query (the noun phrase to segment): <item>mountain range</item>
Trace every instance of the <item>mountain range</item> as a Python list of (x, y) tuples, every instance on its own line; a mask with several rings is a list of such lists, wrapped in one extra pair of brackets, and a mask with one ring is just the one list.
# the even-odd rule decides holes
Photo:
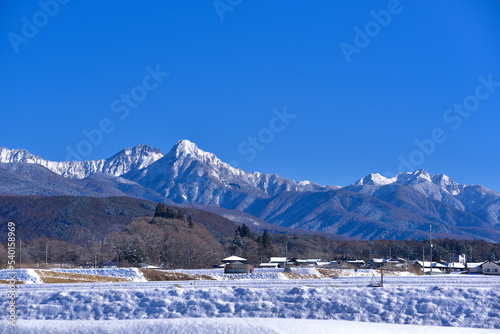
[(290, 180), (274, 174), (250, 173), (233, 167), (221, 161), (216, 155), (204, 151), (188, 140), (180, 140), (165, 155), (158, 149), (143, 145), (124, 149), (108, 159), (85, 161), (67, 161), (57, 162), (45, 160), (24, 150), (12, 150), (0, 147), (0, 195), (82, 196), (99, 197), (125, 196), (201, 209), (218, 214), (238, 223), (244, 222), (256, 226), (273, 226), (284, 231), (294, 230), (313, 231), (360, 239), (385, 239), (427, 238), (430, 224), (435, 237), (476, 238), (500, 242), (500, 193), (478, 185), (466, 185), (455, 182), (444, 174), (432, 175), (423, 170), (399, 174), (390, 179), (378, 174), (370, 174), (346, 187), (320, 185), (312, 182)]

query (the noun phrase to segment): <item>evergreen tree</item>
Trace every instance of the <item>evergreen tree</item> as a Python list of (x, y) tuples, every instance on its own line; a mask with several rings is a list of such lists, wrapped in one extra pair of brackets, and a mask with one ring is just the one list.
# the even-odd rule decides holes
[(177, 219), (182, 220), (184, 221), (185, 219), (184, 213), (182, 209), (180, 208), (179, 207), (176, 217)]
[(272, 244), (271, 238), (266, 228), (262, 236), (262, 243), (264, 248), (267, 248), (273, 245)]
[(167, 210), (167, 209), (164, 203), (159, 202), (156, 207), (155, 210), (154, 217), (158, 217), (165, 218), (165, 217)]
[(172, 219), (176, 217), (176, 213), (173, 208), (169, 207), (167, 207), (165, 215), (163, 218), (170, 219)]
[(189, 215), (187, 219), (188, 226), (189, 228), (193, 228), (194, 224), (191, 216)]
[(241, 226), (237, 226), (237, 228), (235, 232), (235, 237), (241, 237)]
[(253, 238), (252, 232), (250, 231), (249, 227), (244, 224), (243, 223), (240, 229), (240, 235), (243, 239), (243, 237), (248, 237)]
[(264, 255), (264, 256), (269, 257), (272, 255), (273, 251), (273, 246), (270, 234), (268, 232), (266, 228), (262, 236), (262, 240), (261, 245), (262, 243), (262, 247), (261, 249)]
[(263, 248), (263, 239), (262, 235), (259, 235), (256, 240), (256, 241), (261, 249)]

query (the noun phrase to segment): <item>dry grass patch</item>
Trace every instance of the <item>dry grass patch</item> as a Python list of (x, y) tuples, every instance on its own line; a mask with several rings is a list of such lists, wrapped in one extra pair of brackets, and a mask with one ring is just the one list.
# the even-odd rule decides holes
[(328, 278), (339, 277), (341, 276), (341, 272), (339, 270), (331, 269), (324, 269), (320, 268), (316, 270), (323, 276)]
[(150, 269), (140, 269), (146, 279), (149, 281), (175, 281), (198, 280), (216, 280), (212, 277), (207, 275), (189, 274), (177, 272), (162, 271), (158, 270)]
[[(4, 280), (0, 280), (0, 284), (10, 284), (11, 282), (12, 281)], [(22, 281), (15, 281), (16, 286), (18, 284), (24, 284), (24, 282)]]
[(39, 276), (43, 283), (98, 283), (121, 282), (130, 282), (131, 278), (103, 276), (84, 274), (75, 273), (67, 272), (61, 272), (45, 270), (34, 270)]
[(321, 278), (317, 276), (319, 275), (311, 274), (301, 274), (294, 271), (290, 272), (285, 272), (283, 273), (287, 278), (292, 279), (316, 279)]

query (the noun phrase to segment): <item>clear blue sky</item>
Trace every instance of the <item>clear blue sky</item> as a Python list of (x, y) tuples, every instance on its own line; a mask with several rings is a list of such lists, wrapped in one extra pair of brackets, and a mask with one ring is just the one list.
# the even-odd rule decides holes
[[(216, 153), (223, 161), (236, 161), (239, 167), (248, 171), (270, 172), (296, 180), (308, 179), (323, 184), (346, 185), (371, 172), (386, 174), (397, 172), (401, 157), (414, 162), (411, 167), (447, 174), (458, 182), (480, 184), (500, 191), (499, 164), (500, 85), (481, 83), (480, 78), (500, 83), (500, 1), (486, 1), (392, 1), (240, 1), (218, 1), (216, 10), (212, 1), (67, 1), (56, 8), (51, 0), (41, 0), (49, 4), (44, 11), (37, 1), (3, 1), (0, 7), (0, 101), (1, 119), (0, 146), (26, 149), (47, 159), (62, 160), (86, 138), (82, 133), (101, 127), (108, 132), (96, 137), (91, 147), (80, 146), (81, 159), (107, 158), (125, 147), (146, 143), (167, 152), (178, 139), (189, 139), (205, 150)], [(295, 119), (276, 120), (273, 108), (282, 112), (285, 105), (288, 114), (296, 115)], [(470, 111), (448, 111), (454, 105), (466, 102)], [(414, 141), (430, 138), (434, 130), (436, 138), (427, 140), (423, 150)], [(161, 73), (156, 82), (148, 73), (156, 71), (157, 64)], [(250, 143), (248, 136), (255, 136), (258, 142)], [(372, 13), (379, 13), (379, 24)], [(123, 100), (133, 92), (132, 100)]]

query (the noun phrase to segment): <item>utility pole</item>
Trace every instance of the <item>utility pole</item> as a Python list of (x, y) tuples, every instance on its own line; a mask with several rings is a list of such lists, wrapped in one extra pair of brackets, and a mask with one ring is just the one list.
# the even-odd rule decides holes
[(384, 286), (383, 279), (383, 266), (381, 266), (380, 269), (381, 275), (381, 279), (380, 286), (382, 287)]
[(425, 276), (425, 241), (422, 247), (422, 252), (423, 250), (422, 257), (423, 272)]
[(430, 223), (429, 231), (430, 241), (429, 239), (430, 245), (430, 273), (432, 276), (432, 246), (433, 248), (432, 242), (431, 229), (431, 225)]
[(285, 269), (287, 268), (288, 262), (288, 243), (290, 242), (288, 234), (286, 237), (285, 246)]
[(46, 240), (45, 255), (45, 269), (47, 269), (48, 261), (48, 240)]
[(287, 258), (287, 249), (288, 239), (285, 243), (285, 272), (287, 267), (287, 261), (288, 263)]
[(22, 241), (23, 240), (19, 239), (19, 269), (23, 268), (22, 267)]

